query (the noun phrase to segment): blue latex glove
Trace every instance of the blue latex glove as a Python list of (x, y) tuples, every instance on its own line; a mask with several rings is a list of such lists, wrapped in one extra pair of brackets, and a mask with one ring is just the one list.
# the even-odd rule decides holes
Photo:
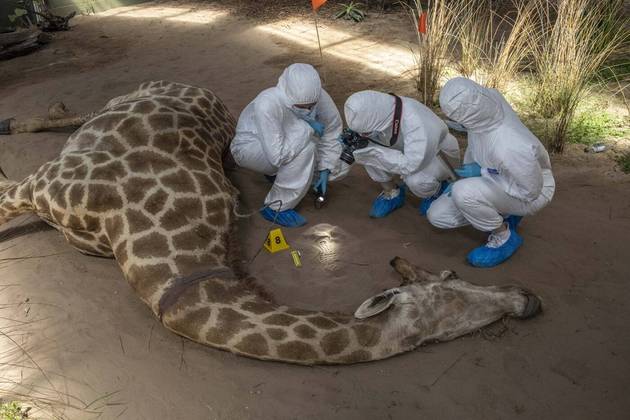
[(327, 189), (327, 184), (330, 172), (330, 170), (326, 169), (324, 170), (319, 171), (319, 177), (313, 184), (313, 189), (317, 192), (321, 193), (322, 195), (326, 195)]
[(475, 162), (471, 163), (465, 164), (462, 167), (454, 170), (457, 174), (459, 176), (463, 178), (477, 177), (481, 176), (481, 169), (480, 165)]
[(325, 125), (322, 123), (314, 119), (305, 119), (306, 122), (312, 127), (315, 132), (316, 136), (322, 137), (324, 134), (325, 129)]

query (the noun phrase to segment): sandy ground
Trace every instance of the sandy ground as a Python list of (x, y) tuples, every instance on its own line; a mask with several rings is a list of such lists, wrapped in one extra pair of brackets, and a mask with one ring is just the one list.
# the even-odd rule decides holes
[[(383, 220), (370, 220), (366, 214), (378, 189), (357, 166), (344, 182), (331, 186), (329, 207), (317, 211), (308, 195), (299, 209), (310, 221), (305, 228), (284, 231), (290, 245), (302, 251), (304, 267), (294, 268), (288, 253), (256, 255), (268, 225), (258, 215), (242, 222), (241, 237), (253, 271), (275, 294), (278, 300), (295, 306), (350, 311), (372, 294), (397, 283), (387, 261), (397, 254), (431, 270), (454, 269), (465, 279), (482, 284), (521, 284), (537, 292), (544, 300), (545, 314), (528, 322), (510, 321), (473, 336), (424, 348), (390, 360), (357, 366), (306, 368), (241, 358), (186, 341), (164, 330), (124, 281), (115, 261), (83, 256), (71, 249), (59, 234), (30, 217), (17, 219), (0, 230), (0, 389), (50, 399), (58, 414), (73, 418), (178, 419), (368, 419), (466, 418), (475, 419), (628, 419), (630, 378), (629, 285), (630, 178), (613, 170), (609, 157), (573, 153), (554, 161), (558, 187), (554, 202), (538, 216), (525, 219), (521, 228), (526, 244), (509, 263), (488, 271), (467, 267), (463, 256), (484, 238), (471, 228), (448, 232), (435, 231), (417, 212), (418, 199), (411, 198), (403, 209)], [(235, 115), (263, 88), (273, 85), (283, 67), (295, 61), (319, 63), (311, 22), (284, 15), (265, 21), (236, 16), (214, 5), (196, 10), (184, 4), (171, 3), (113, 10), (103, 15), (76, 18), (73, 31), (58, 35), (50, 46), (32, 55), (0, 63), (0, 115), (23, 117), (44, 113), (48, 104), (59, 99), (75, 110), (95, 110), (113, 96), (126, 93), (145, 80), (169, 79), (211, 88), (221, 96)], [(408, 29), (405, 18), (388, 15), (372, 18), (364, 27), (324, 21), (321, 31), (326, 48), (324, 65), (319, 65), (326, 87), (339, 105), (354, 90), (373, 88), (412, 94), (412, 83), (401, 77), (406, 63), (402, 53)], [(0, 165), (11, 178), (20, 179), (57, 154), (69, 134), (63, 132), (0, 138)], [(243, 194), (243, 211), (257, 208), (269, 187), (263, 177), (238, 170), (231, 175)]]

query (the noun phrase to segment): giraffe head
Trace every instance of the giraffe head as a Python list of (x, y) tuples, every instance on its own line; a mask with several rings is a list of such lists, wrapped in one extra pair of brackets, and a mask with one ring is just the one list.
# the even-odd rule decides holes
[[(402, 278), (401, 285), (383, 292), (368, 299), (359, 306), (355, 313), (355, 318), (362, 319), (374, 317), (387, 316), (397, 336), (389, 339), (400, 338), (407, 345), (416, 346), (422, 343), (415, 339), (425, 341), (429, 339), (440, 340), (449, 338), (444, 333), (452, 335), (458, 322), (461, 322), (462, 308), (469, 306), (471, 313), (463, 315), (469, 319), (487, 319), (489, 323), (500, 318), (505, 314), (522, 319), (533, 317), (541, 312), (541, 303), (539, 298), (527, 290), (513, 286), (477, 286), (460, 279), (454, 271), (445, 270), (436, 275), (411, 264), (403, 258), (397, 257), (389, 262)], [(488, 301), (488, 305), (468, 305), (472, 303), (481, 302)]]

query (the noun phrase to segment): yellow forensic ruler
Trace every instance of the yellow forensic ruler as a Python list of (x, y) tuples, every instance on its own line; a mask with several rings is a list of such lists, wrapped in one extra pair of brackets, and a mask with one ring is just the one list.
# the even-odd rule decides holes
[(274, 229), (270, 231), (264, 245), (267, 250), (271, 253), (273, 253), (284, 250), (289, 248), (289, 246), (286, 242), (281, 229), (277, 228), (279, 229)]

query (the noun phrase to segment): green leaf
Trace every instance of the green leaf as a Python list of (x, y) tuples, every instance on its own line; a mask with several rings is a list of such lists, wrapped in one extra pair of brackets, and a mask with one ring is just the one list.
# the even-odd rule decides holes
[(356, 10), (353, 10), (350, 14), (351, 18), (356, 22), (359, 22), (363, 20), (364, 16)]

